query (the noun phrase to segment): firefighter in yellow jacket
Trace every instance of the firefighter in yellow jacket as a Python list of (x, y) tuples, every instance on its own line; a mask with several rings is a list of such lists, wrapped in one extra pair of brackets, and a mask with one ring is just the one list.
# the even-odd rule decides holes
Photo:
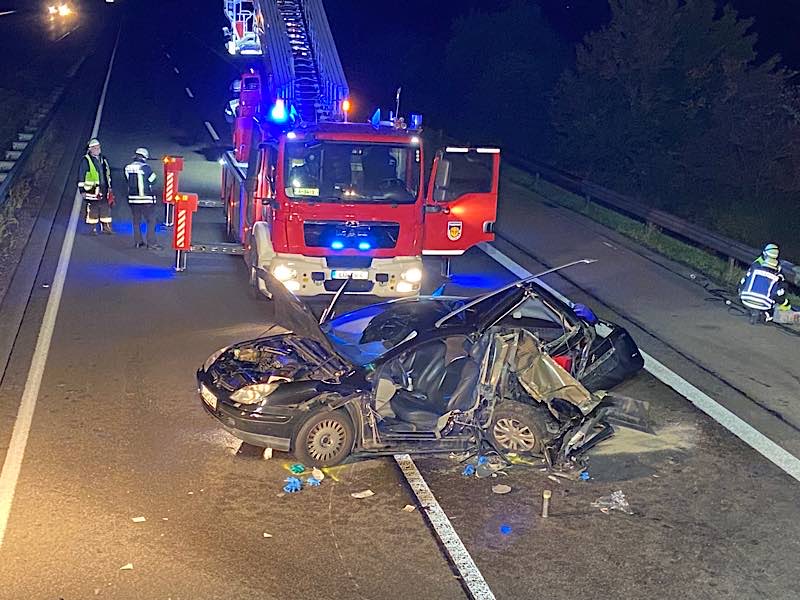
[(100, 142), (96, 139), (91, 139), (88, 144), (88, 148), (80, 167), (79, 172), (78, 187), (86, 203), (86, 222), (89, 227), (89, 233), (95, 234), (99, 223), (103, 234), (113, 234), (111, 211), (111, 173), (109, 163), (101, 152)]

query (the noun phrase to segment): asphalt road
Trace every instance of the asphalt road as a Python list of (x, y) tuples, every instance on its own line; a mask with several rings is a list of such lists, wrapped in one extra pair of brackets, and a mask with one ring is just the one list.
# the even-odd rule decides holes
[[(171, 253), (133, 249), (128, 208), (121, 204), (113, 210), (117, 235), (76, 239), (8, 526), (0, 551), (0, 598), (68, 599), (103, 598), (464, 598), (465, 590), (420, 511), (403, 512), (415, 500), (392, 459), (354, 462), (330, 471), (322, 486), (296, 495), (280, 495), (292, 458), (278, 453), (268, 462), (224, 433), (206, 416), (196, 396), (194, 370), (217, 348), (262, 332), (271, 322), (271, 304), (250, 297), (243, 262), (236, 257), (191, 255), (187, 273), (174, 274)], [(492, 494), (493, 479), (462, 478), (460, 464), (446, 457), (418, 460), (420, 469), (497, 598), (653, 598), (796, 598), (800, 592), (794, 573), (800, 542), (798, 483), (655, 379), (643, 373), (619, 391), (650, 402), (655, 436), (625, 433), (605, 443), (591, 456), (589, 482), (553, 482), (536, 467), (517, 466), (498, 477), (513, 487), (507, 496)], [(147, 145), (153, 154), (180, 153), (188, 160), (184, 188), (214, 198), (219, 150), (204, 125), (207, 120), (224, 140), (227, 133), (220, 115), (234, 71), (229, 61), (213, 51), (216, 2), (203, 3), (180, 22), (182, 36), (173, 34), (178, 3), (141, 2), (142, 14), (125, 18), (100, 128), (104, 149), (118, 171), (136, 146)], [(0, 393), (0, 457), (4, 459), (52, 281), (75, 188), (67, 187)], [(453, 291), (476, 292), (510, 280), (513, 276), (478, 249), (455, 261)], [(612, 309), (557, 277), (550, 282), (631, 327), (648, 351), (657, 343)], [(601, 514), (590, 502), (617, 489), (625, 492), (635, 514)], [(218, 213), (203, 209), (195, 237), (211, 241), (221, 237)], [(538, 516), (542, 489), (553, 490), (551, 518)], [(530, 271), (538, 269), (535, 260), (497, 244)], [(575, 240), (575, 252), (590, 251), (597, 240), (587, 236)], [(504, 215), (520, 200), (508, 189), (502, 198)], [(108, 29), (102, 49), (107, 62), (114, 30)], [(358, 501), (350, 493), (372, 489), (375, 496)], [(106, 74), (98, 51), (97, 81)], [(562, 258), (544, 248), (542, 261)], [(590, 290), (599, 296), (605, 288), (596, 282)]]

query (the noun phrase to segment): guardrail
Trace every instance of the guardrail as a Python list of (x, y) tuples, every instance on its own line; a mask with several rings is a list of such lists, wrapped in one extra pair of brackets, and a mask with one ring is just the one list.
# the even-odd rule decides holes
[[(655, 226), (667, 232), (671, 232), (697, 245), (713, 251), (728, 258), (730, 268), (735, 269), (737, 262), (749, 265), (761, 252), (760, 248), (755, 248), (705, 229), (668, 213), (646, 206), (632, 198), (608, 189), (583, 178), (539, 162), (512, 157), (504, 156), (504, 161), (522, 170), (540, 177), (573, 193), (583, 196), (587, 202), (594, 201), (640, 220), (649, 226)], [(796, 286), (800, 286), (800, 267), (782, 259), (781, 264), (784, 276), (788, 282)]]
[(64, 90), (64, 86), (60, 84), (39, 107), (36, 112), (28, 121), (21, 131), (17, 133), (16, 139), (11, 142), (11, 147), (4, 152), (3, 160), (0, 160), (0, 207), (6, 202), (15, 176), (22, 168), (36, 141), (46, 125)]

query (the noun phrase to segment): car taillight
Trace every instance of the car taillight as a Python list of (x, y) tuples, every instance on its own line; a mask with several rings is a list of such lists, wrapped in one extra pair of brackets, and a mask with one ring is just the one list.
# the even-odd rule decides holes
[(553, 357), (554, 361), (565, 370), (568, 372), (571, 372), (572, 364), (572, 358), (567, 355), (562, 355)]

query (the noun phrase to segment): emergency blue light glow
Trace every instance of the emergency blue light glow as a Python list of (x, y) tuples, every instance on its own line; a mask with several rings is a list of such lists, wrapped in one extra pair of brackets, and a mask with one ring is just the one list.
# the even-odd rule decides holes
[(342, 250), (344, 247), (344, 243), (340, 240), (334, 240), (331, 244), (331, 249), (336, 250)]
[(413, 130), (417, 130), (421, 129), (423, 119), (421, 114), (412, 113), (410, 117), (410, 128)]
[(287, 121), (289, 116), (285, 104), (284, 100), (279, 98), (276, 101), (270, 112), (270, 117), (273, 122), (279, 123), (283, 123)]
[(358, 243), (358, 249), (362, 251), (366, 251), (371, 249), (371, 245), (368, 241), (363, 241)]

